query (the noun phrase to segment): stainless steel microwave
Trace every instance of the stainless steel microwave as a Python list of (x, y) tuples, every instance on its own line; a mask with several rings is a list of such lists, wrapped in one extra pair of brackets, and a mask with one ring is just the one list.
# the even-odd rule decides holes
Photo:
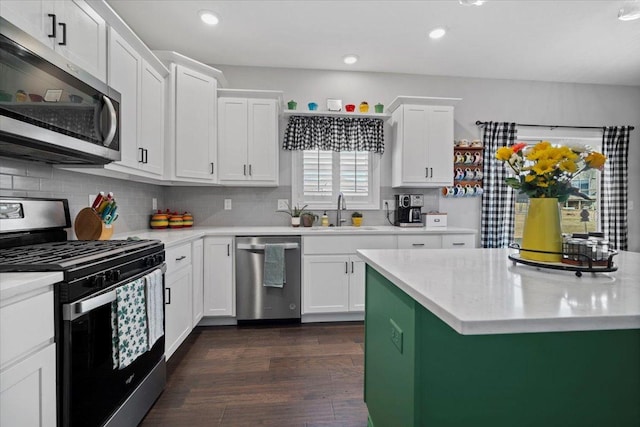
[(120, 159), (119, 117), (120, 94), (93, 76), (77, 67), (48, 47), (4, 19), (0, 17), (0, 156), (42, 161), (53, 164), (104, 164)]

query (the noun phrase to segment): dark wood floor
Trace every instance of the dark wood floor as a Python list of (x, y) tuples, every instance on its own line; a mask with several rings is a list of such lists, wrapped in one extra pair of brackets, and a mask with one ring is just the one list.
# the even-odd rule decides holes
[(367, 413), (363, 398), (363, 352), (364, 328), (362, 323), (334, 323), (278, 326), (208, 327), (197, 327), (168, 362), (167, 388), (140, 425), (144, 427), (159, 426), (196, 426), (361, 427), (366, 426)]

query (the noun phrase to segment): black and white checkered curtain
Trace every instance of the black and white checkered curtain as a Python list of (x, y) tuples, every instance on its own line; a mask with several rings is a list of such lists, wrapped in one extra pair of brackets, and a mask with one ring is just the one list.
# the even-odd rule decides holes
[(313, 149), (340, 151), (369, 151), (382, 154), (384, 150), (384, 141), (383, 120), (375, 118), (335, 117), (320, 116), (290, 116), (283, 143), (283, 149), (288, 150), (315, 150)]
[(627, 220), (628, 169), (628, 159), (630, 127), (626, 126), (614, 127), (604, 127), (603, 142), (603, 154), (607, 157), (601, 179), (600, 198), (600, 210), (602, 230), (614, 249), (621, 250), (627, 250), (628, 246), (627, 233), (628, 229)]
[(486, 248), (496, 248), (505, 247), (513, 241), (514, 231), (515, 196), (515, 191), (505, 183), (505, 179), (508, 175), (508, 171), (503, 162), (496, 159), (496, 151), (501, 147), (514, 145), (517, 133), (516, 123), (498, 122), (489, 122), (485, 124), (483, 135), (484, 156), (483, 167), (483, 182), (484, 192), (482, 198), (481, 227), (481, 247)]

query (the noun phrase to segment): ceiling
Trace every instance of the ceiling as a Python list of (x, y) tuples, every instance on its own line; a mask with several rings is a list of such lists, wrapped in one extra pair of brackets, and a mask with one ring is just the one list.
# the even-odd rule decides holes
[[(640, 86), (640, 20), (623, 22), (617, 19), (618, 9), (626, 2), (622, 0), (594, 1), (541, 0), (521, 1), (490, 0), (481, 6), (463, 6), (456, 0), (428, 1), (364, 1), (302, 0), (276, 1), (106, 0), (151, 49), (173, 50), (208, 64), (383, 72), (489, 78)], [(197, 11), (210, 9), (220, 17), (220, 23), (214, 27), (203, 25)], [(449, 32), (440, 40), (430, 40), (428, 34), (434, 27), (445, 27)], [(342, 56), (351, 53), (359, 55), (359, 62), (349, 66), (342, 63)]]

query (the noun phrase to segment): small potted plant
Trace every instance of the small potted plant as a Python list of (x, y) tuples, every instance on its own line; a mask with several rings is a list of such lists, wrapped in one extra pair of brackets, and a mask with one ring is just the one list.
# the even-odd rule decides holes
[(363, 216), (361, 212), (357, 212), (357, 211), (352, 213), (352, 222), (353, 226), (357, 227), (361, 226), (362, 222), (362, 218)]
[(291, 225), (294, 227), (300, 227), (301, 217), (305, 212), (304, 209), (309, 205), (305, 205), (301, 208), (299, 208), (298, 205), (294, 206), (295, 207), (290, 206), (287, 202), (287, 206), (288, 210), (284, 212), (291, 216)]
[(303, 212), (305, 213), (301, 214), (302, 224), (305, 227), (312, 227), (313, 223), (318, 219), (318, 216), (310, 212)]

